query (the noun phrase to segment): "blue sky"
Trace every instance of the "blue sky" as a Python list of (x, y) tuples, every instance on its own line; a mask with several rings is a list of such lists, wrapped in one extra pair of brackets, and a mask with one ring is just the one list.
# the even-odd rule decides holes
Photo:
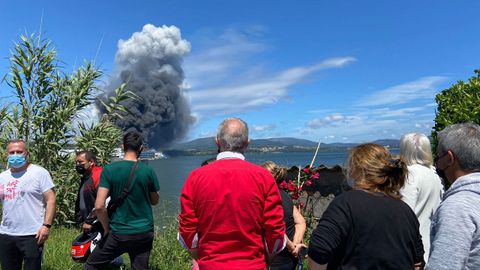
[[(252, 138), (283, 137), (296, 137), (325, 142), (361, 142), (387, 138), (399, 138), (403, 133), (415, 131), (430, 134), (436, 108), (434, 98), (437, 93), (459, 80), (466, 80), (473, 75), (473, 70), (480, 67), (480, 23), (478, 19), (479, 1), (235, 1), (72, 1), (7, 1), (0, 1), (0, 72), (2, 76), (7, 72), (9, 51), (20, 33), (39, 31), (43, 11), (42, 33), (52, 40), (66, 71), (72, 70), (86, 59), (95, 59), (106, 75), (102, 80), (107, 82), (114, 69), (118, 41), (128, 39), (147, 24), (173, 26), (180, 30), (182, 38), (190, 43), (190, 53), (182, 59), (185, 78), (182, 87), (197, 121), (188, 134), (188, 139), (213, 135), (221, 119), (233, 116), (240, 117), (249, 123)], [(0, 89), (2, 97), (10, 89), (2, 82)]]

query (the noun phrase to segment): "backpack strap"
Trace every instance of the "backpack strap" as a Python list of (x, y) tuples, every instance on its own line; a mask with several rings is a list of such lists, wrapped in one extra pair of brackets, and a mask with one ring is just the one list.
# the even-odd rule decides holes
[(112, 215), (122, 203), (123, 203), (127, 196), (129, 192), (129, 190), (133, 182), (135, 174), (136, 169), (138, 165), (138, 161), (136, 161), (132, 167), (128, 180), (128, 181), (123, 190), (121, 195), (117, 198), (115, 202), (109, 205), (107, 209), (108, 210), (108, 214), (111, 218)]

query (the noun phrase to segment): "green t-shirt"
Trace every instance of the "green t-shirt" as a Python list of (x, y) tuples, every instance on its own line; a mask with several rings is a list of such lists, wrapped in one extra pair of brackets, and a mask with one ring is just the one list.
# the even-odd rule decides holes
[[(150, 192), (155, 192), (159, 190), (159, 185), (157, 177), (152, 168), (146, 164), (139, 162), (136, 170), (135, 175), (127, 196), (123, 203), (117, 209), (111, 218), (110, 227), (112, 233), (121, 234), (135, 234), (153, 231), (153, 216), (150, 197)], [(111, 197), (110, 203), (115, 202), (122, 192), (127, 183), (134, 162), (123, 160), (106, 165), (102, 172), (99, 186), (108, 189)]]

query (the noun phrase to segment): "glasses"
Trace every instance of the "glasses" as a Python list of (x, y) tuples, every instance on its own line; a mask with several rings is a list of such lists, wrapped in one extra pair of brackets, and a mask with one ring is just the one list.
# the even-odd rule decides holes
[(446, 152), (445, 152), (439, 156), (435, 157), (434, 159), (434, 163), (435, 165), (438, 161), (440, 159), (447, 155), (448, 155), (448, 151)]

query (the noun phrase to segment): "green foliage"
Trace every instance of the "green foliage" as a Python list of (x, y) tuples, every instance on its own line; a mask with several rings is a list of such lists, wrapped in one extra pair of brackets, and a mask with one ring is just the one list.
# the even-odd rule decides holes
[[(177, 227), (175, 220), (170, 220), (170, 222), (162, 228), (157, 228), (155, 235), (152, 252), (150, 258), (150, 269), (157, 270), (163, 269), (182, 270), (186, 270), (191, 269), (191, 259), (186, 251), (180, 245), (176, 239)], [(80, 233), (78, 229), (54, 226), (51, 230), (49, 238), (45, 245), (43, 269), (52, 270), (79, 269), (83, 269), (83, 264), (77, 263), (71, 259), (70, 250), (72, 240)], [(124, 260), (128, 270), (130, 268), (130, 263), (127, 255), (123, 254)], [(116, 269), (112, 267), (110, 269)]]
[(79, 135), (76, 139), (76, 145), (78, 149), (83, 149), (92, 151), (97, 156), (97, 160), (100, 165), (104, 165), (110, 162), (111, 157), (111, 153), (113, 152), (115, 147), (119, 145), (121, 141), (122, 131), (116, 127), (109, 121), (104, 119), (100, 122), (96, 124), (92, 124), (88, 125), (81, 123), (79, 125)]
[(436, 96), (437, 108), (435, 123), (432, 132), (432, 144), (435, 152), (438, 141), (437, 140), (437, 133), (452, 124), (467, 122), (474, 122), (480, 125), (480, 70), (475, 70), (476, 76), (471, 77), (467, 82), (459, 81), (449, 88), (444, 90)]
[[(30, 162), (39, 164), (49, 170), (55, 182), (57, 194), (57, 214), (55, 220), (57, 224), (70, 225), (74, 220), (74, 205), (77, 194), (79, 176), (74, 171), (74, 149), (90, 150), (97, 154), (102, 164), (109, 162), (114, 148), (118, 146), (123, 132), (112, 124), (112, 120), (122, 116), (118, 113), (128, 111), (120, 104), (114, 102), (122, 102), (133, 96), (130, 92), (124, 90), (124, 85), (115, 91), (116, 95), (106, 103), (112, 116), (104, 117), (100, 122), (88, 125), (81, 122), (80, 113), (94, 103), (99, 90), (96, 84), (103, 73), (91, 63), (86, 62), (71, 74), (66, 74), (61, 71), (56, 57), (57, 53), (51, 46), (51, 42), (47, 40), (42, 40), (39, 35), (22, 36), (11, 53), (10, 62), (10, 73), (3, 78), (13, 90), (13, 100), (0, 106), (0, 147), (5, 149), (8, 139), (24, 139), (28, 145)], [(6, 154), (2, 151), (0, 161), (5, 162)]]

